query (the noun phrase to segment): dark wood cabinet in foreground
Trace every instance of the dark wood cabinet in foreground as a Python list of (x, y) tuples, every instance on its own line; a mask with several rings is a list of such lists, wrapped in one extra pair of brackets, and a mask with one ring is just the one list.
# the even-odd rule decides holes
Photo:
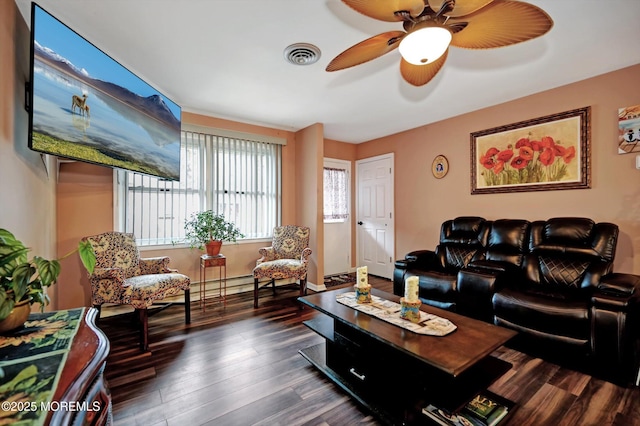
[(104, 371), (109, 350), (109, 340), (95, 325), (97, 310), (92, 307), (31, 314), (24, 327), (0, 337), (0, 367), (2, 373), (0, 397), (3, 401), (3, 418), (13, 423), (57, 425), (101, 425), (110, 424), (112, 420), (112, 405), (110, 393), (104, 378)]

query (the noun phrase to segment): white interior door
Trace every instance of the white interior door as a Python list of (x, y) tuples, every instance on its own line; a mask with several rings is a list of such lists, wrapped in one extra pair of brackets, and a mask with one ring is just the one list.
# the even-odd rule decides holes
[(358, 266), (367, 266), (369, 274), (375, 275), (391, 279), (393, 271), (394, 241), (394, 216), (393, 207), (394, 203), (393, 182), (394, 171), (393, 164), (393, 153), (356, 161), (357, 196), (356, 229)]
[[(351, 250), (351, 215), (343, 220), (324, 220), (324, 276), (348, 272), (351, 264), (350, 258)], [(323, 165), (327, 167), (346, 170), (349, 177), (348, 182), (351, 182), (351, 162), (343, 160), (331, 159), (326, 158)], [(350, 200), (351, 194), (347, 192), (347, 205), (350, 205)], [(352, 185), (347, 185), (347, 191), (350, 191)]]

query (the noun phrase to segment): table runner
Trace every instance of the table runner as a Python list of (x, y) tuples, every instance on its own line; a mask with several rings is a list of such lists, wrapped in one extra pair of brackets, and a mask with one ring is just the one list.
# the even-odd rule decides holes
[(360, 304), (356, 302), (355, 292), (347, 292), (336, 295), (336, 301), (359, 311), (363, 312), (390, 323), (418, 334), (437, 336), (444, 336), (456, 330), (456, 326), (448, 320), (420, 310), (420, 321), (416, 323), (400, 318), (401, 304), (395, 302), (383, 299), (377, 296), (372, 296), (372, 303)]
[(47, 411), (42, 409), (57, 401), (52, 400), (59, 379), (74, 337), (78, 330), (85, 308), (75, 309), (31, 314), (23, 327), (9, 334), (0, 337), (0, 400), (3, 404), (0, 410), (0, 424), (17, 423), (28, 425), (43, 425)]

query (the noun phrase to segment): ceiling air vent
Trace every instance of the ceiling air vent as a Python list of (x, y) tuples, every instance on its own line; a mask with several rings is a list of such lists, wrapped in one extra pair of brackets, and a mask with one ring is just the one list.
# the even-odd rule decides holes
[(319, 48), (314, 45), (306, 43), (297, 43), (289, 46), (284, 50), (285, 59), (292, 64), (297, 65), (309, 65), (318, 61), (321, 53)]

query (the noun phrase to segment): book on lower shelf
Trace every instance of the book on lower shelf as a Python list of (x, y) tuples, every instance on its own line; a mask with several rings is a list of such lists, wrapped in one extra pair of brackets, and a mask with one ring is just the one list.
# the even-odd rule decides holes
[(421, 410), (425, 415), (437, 423), (444, 426), (495, 426), (501, 423), (514, 407), (514, 403), (488, 391), (483, 391), (475, 396), (472, 400), (466, 403), (461, 409), (454, 412), (448, 412), (431, 404)]

